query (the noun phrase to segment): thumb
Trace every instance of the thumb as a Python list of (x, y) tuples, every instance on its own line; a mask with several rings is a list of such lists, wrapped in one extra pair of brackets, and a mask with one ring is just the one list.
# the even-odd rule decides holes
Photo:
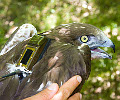
[(24, 99), (25, 100), (49, 100), (56, 94), (59, 89), (59, 88), (58, 84), (54, 83), (53, 84), (49, 86), (49, 87), (35, 95), (31, 97)]

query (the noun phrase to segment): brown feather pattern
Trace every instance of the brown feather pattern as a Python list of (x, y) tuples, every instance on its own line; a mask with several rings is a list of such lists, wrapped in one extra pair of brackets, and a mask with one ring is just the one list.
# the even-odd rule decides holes
[[(14, 77), (14, 76), (7, 79), (3, 81), (3, 83), (0, 82), (0, 88), (1, 92), (0, 94), (0, 98), (4, 98), (6, 100), (20, 100), (27, 97), (31, 96), (46, 88), (52, 83), (56, 83), (60, 86), (65, 83), (68, 79), (75, 75), (80, 75), (82, 78), (82, 82), (76, 89), (73, 93), (73, 94), (80, 91), (83, 85), (88, 78), (90, 74), (91, 68), (91, 52), (89, 47), (85, 44), (81, 44), (77, 39), (79, 36), (86, 35), (93, 35), (93, 33), (95, 37), (100, 34), (101, 30), (91, 25), (87, 24), (76, 23), (72, 23), (70, 24), (66, 24), (58, 26), (53, 29), (45, 33), (50, 33), (48, 34), (43, 33), (42, 35), (45, 35), (46, 37), (51, 39), (51, 41), (50, 45), (44, 55), (42, 59), (34, 65), (32, 70), (32, 74), (20, 81), (19, 79)], [(0, 61), (2, 66), (0, 68), (0, 75), (3, 75), (4, 72), (8, 72), (6, 67), (6, 63), (16, 63), (21, 53), (24, 48), (25, 44), (27, 44), (27, 41), (24, 41), (20, 43), (6, 54), (2, 56), (0, 56)], [(40, 89), (41, 84), (44, 86)], [(102, 40), (102, 35), (100, 37)], [(8, 95), (8, 97), (4, 96)], [(77, 47), (79, 46), (80, 48)]]

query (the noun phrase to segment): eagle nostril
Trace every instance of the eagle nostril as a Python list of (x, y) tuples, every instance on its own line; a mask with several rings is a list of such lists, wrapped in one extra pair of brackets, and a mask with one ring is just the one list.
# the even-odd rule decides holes
[(102, 44), (102, 45), (107, 42), (108, 41), (104, 41)]

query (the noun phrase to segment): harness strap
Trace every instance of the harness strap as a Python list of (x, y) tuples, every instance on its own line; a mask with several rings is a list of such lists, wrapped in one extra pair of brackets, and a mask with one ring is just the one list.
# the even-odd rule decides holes
[[(26, 46), (25, 47), (25, 48), (22, 53), (20, 57), (16, 66), (17, 68), (17, 66), (21, 66), (21, 65), (25, 67), (26, 69), (30, 71), (37, 62), (41, 60), (43, 56), (50, 44), (51, 40), (51, 39), (44, 37), (46, 36), (38, 35), (34, 35), (30, 40)], [(20, 70), (17, 70), (13, 72), (6, 75), (0, 77), (0, 81), (5, 78), (18, 74), (19, 77), (19, 75), (22, 76), (20, 75), (24, 72)]]

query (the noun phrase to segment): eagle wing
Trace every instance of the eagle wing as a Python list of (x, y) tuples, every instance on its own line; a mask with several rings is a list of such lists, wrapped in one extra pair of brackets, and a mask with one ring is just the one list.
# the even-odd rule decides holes
[[(13, 71), (16, 66), (16, 63), (21, 54), (21, 53), (23, 50), (26, 44), (28, 43), (29, 39), (21, 42), (5, 54), (0, 56), (0, 64), (1, 62), (0, 69), (0, 76), (2, 76), (6, 75), (10, 73), (12, 68), (13, 68)], [(14, 75), (16, 76), (12, 76), (4, 79), (0, 79), (0, 99), (9, 100), (11, 98), (13, 98), (17, 90), (19, 85), (20, 85), (20, 81), (18, 75)]]
[(58, 83), (59, 86), (63, 85), (68, 79), (75, 75), (81, 75), (82, 77), (82, 84), (78, 86), (74, 92), (79, 92), (81, 89), (83, 84), (88, 77), (90, 73), (91, 61), (91, 55), (89, 47), (86, 45), (82, 45), (81, 48), (78, 49), (78, 47), (70, 44), (67, 44), (56, 42), (53, 40), (51, 44), (45, 54), (43, 58), (33, 67), (33, 71), (31, 75), (22, 82), (20, 87), (19, 88), (19, 92), (15, 95), (17, 95), (17, 99), (22, 99), (33, 95), (39, 92), (47, 87), (51, 84), (54, 83)]
[[(16, 66), (17, 61), (19, 58), (21, 54), (22, 53), (25, 46), (28, 42), (30, 38), (34, 36), (34, 35), (38, 33), (37, 32), (36, 28), (33, 25), (29, 24), (24, 24), (21, 26), (16, 30), (15, 31), (10, 37), (2, 49), (0, 53), (0, 76), (3, 76), (8, 74), (12, 71), (10, 70), (14, 70)], [(16, 92), (19, 85), (19, 77), (15, 75), (15, 76), (8, 77), (7, 79), (0, 79), (0, 99), (9, 100), (11, 98), (13, 98)]]

